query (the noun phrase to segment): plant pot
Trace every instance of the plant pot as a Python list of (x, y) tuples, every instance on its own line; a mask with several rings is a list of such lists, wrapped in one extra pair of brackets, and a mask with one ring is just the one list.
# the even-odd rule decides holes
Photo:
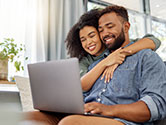
[(5, 60), (0, 59), (0, 80), (8, 80), (8, 59), (3, 59)]

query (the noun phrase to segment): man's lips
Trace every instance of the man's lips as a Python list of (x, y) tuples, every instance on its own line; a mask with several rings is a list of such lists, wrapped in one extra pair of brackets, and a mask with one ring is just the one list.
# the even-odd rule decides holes
[(108, 45), (113, 43), (114, 42), (114, 38), (111, 37), (111, 38), (104, 40), (105, 45)]
[(105, 44), (109, 44), (109, 43), (113, 42), (113, 40), (115, 37), (115, 35), (108, 35), (110, 36), (105, 36), (103, 39), (103, 40)]

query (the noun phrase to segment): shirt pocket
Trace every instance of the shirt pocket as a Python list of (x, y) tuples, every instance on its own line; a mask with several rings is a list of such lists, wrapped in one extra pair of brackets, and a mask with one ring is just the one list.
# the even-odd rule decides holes
[(130, 100), (138, 98), (137, 89), (137, 84), (136, 86), (137, 80), (135, 79), (137, 76), (136, 68), (137, 66), (137, 62), (134, 60), (127, 60), (129, 61), (125, 61), (125, 63), (124, 63), (118, 67), (114, 73), (113, 79), (111, 81), (110, 86), (112, 89), (115, 94), (116, 92), (116, 95), (119, 101), (124, 99), (125, 100), (127, 98), (132, 99)]

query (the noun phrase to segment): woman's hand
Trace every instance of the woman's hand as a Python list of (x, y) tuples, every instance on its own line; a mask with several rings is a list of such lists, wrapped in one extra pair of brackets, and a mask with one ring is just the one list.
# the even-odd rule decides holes
[(123, 63), (127, 55), (130, 55), (131, 51), (127, 51), (121, 48), (118, 49), (112, 53), (108, 56), (107, 57), (105, 60), (104, 58), (105, 64), (107, 67), (104, 71), (102, 75), (101, 80), (105, 77), (105, 83), (110, 81), (111, 78), (112, 80), (113, 74), (115, 70), (118, 66), (118, 65)]
[(104, 64), (104, 65), (109, 66), (113, 65), (114, 64), (122, 64), (125, 59), (126, 56), (131, 53), (131, 51), (127, 51), (121, 48), (118, 49), (110, 54), (111, 55), (106, 56), (108, 57), (103, 60)]
[(120, 64), (114, 64), (114, 65), (107, 67), (104, 71), (102, 75), (101, 80), (105, 77), (105, 82), (104, 80), (105, 83), (110, 81), (111, 78), (112, 80), (113, 74), (115, 70), (118, 66)]

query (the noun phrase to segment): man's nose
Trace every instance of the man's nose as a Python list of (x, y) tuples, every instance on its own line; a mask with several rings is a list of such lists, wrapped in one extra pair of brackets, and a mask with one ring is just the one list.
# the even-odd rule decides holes
[(109, 33), (107, 29), (104, 29), (106, 30), (102, 30), (104, 31), (100, 33), (100, 36), (102, 40), (104, 37), (109, 35)]

